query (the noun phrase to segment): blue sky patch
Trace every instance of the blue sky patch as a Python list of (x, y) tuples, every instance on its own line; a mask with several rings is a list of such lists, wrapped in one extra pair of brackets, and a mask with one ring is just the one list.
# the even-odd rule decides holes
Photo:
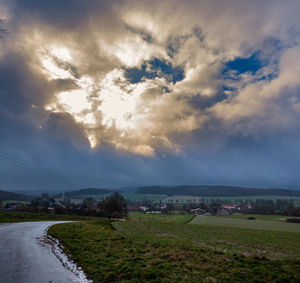
[(141, 68), (129, 68), (125, 69), (125, 75), (131, 83), (136, 83), (140, 82), (144, 79), (153, 79), (157, 77), (161, 78), (165, 78), (168, 82), (172, 82), (174, 83), (183, 79), (184, 77), (184, 69), (180, 66), (174, 66), (169, 62), (165, 60), (161, 60), (157, 58), (153, 58), (152, 60), (146, 61), (142, 64)]
[(238, 75), (246, 72), (250, 72), (254, 75), (259, 69), (263, 67), (263, 64), (259, 58), (258, 53), (259, 52), (256, 52), (247, 58), (244, 58), (238, 57), (231, 61), (227, 62), (225, 66), (224, 73), (225, 73), (231, 70), (235, 70)]

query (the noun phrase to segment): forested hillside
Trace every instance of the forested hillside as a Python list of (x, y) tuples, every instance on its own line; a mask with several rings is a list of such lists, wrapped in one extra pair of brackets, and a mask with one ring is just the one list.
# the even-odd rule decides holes
[(208, 186), (200, 185), (198, 186), (172, 186), (168, 187), (160, 186), (153, 186), (139, 187), (137, 190), (138, 193), (145, 194), (155, 194), (178, 195), (197, 195), (205, 197), (220, 197), (243, 196), (249, 196), (254, 195), (256, 196), (261, 195), (296, 196), (300, 196), (300, 191), (294, 190), (281, 189), (267, 188), (248, 188), (244, 187), (224, 186)]
[(11, 192), (0, 190), (0, 201), (7, 200), (11, 200), (26, 201), (30, 201), (34, 198), (31, 196), (25, 195), (17, 193)]

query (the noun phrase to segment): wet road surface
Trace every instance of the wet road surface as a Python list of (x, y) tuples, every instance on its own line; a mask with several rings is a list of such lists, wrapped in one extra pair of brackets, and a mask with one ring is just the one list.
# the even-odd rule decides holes
[(0, 283), (49, 283), (88, 282), (82, 272), (75, 272), (65, 267), (67, 259), (66, 256), (57, 252), (57, 246), (49, 244), (49, 239), (45, 236), (47, 230), (51, 225), (63, 222), (53, 221), (45, 222), (31, 222), (4, 224), (0, 224)]

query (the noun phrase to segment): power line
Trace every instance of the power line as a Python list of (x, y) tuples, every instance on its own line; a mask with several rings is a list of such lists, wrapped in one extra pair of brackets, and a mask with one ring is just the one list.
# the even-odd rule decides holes
[(27, 163), (22, 160), (18, 159), (15, 157), (8, 155), (10, 154), (5, 153), (0, 150), (0, 157), (1, 157), (6, 160), (8, 160), (12, 163), (15, 163), (22, 166), (27, 168), (28, 169), (35, 171), (40, 174), (47, 174), (46, 171), (44, 171)]
[(55, 180), (60, 183), (69, 187), (71, 183), (66, 182), (62, 177), (57, 174), (50, 171), (41, 167), (28, 162), (21, 159), (13, 155), (8, 153), (1, 150), (0, 151), (0, 160), (9, 164), (13, 166), (21, 168), (30, 171), (35, 174), (41, 176), (48, 177)]
[(55, 176), (50, 175), (42, 172), (38, 170), (36, 170), (29, 166), (27, 166), (21, 163), (19, 163), (13, 160), (6, 157), (0, 156), (0, 161), (4, 162), (16, 167), (30, 171), (30, 172), (35, 174), (39, 176), (46, 177), (53, 179), (64, 185), (69, 187), (71, 185), (60, 179), (59, 179)]

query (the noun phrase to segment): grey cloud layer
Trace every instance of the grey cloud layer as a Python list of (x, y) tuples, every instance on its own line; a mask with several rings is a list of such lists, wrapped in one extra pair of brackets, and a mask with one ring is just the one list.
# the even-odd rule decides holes
[[(10, 33), (0, 44), (0, 107), (1, 147), (16, 153), (25, 159), (42, 161), (50, 168), (69, 168), (68, 176), (80, 171), (84, 180), (92, 180), (90, 184), (105, 184), (109, 185), (161, 183), (223, 183), (294, 186), (299, 180), (293, 166), (299, 165), (300, 161), (294, 158), (290, 166), (278, 165), (289, 156), (293, 155), (288, 144), (292, 143), (294, 152), (300, 147), (297, 131), (299, 127), (300, 24), (298, 18), (300, 5), (298, 1), (226, 1), (114, 1), (86, 1), (76, 0), (60, 1), (0, 1), (0, 17), (7, 17), (6, 25)], [(115, 88), (109, 91), (130, 97), (136, 92), (134, 113), (127, 113), (126, 123), (134, 127), (121, 129), (115, 124), (103, 123), (107, 117), (101, 108), (103, 96), (99, 94), (101, 84), (113, 70), (117, 74), (113, 82)], [(163, 76), (153, 78), (149, 77), (136, 84), (131, 84), (124, 74), (124, 68), (140, 67), (155, 57), (183, 69), (185, 78), (174, 83)], [(93, 84), (87, 98), (91, 105), (89, 109), (75, 115), (57, 99), (60, 93), (83, 89), (80, 84), (83, 77), (92, 78)], [(261, 61), (267, 62), (255, 73), (247, 72), (226, 78), (223, 71), (227, 62), (239, 57), (246, 58), (259, 51)], [(71, 76), (50, 78), (43, 70), (40, 56), (50, 56), (60, 70), (67, 72)], [(70, 50), (73, 59), (63, 63), (51, 55), (51, 45), (63, 46)], [(93, 114), (93, 125), (80, 121), (78, 117)], [(89, 135), (98, 142), (98, 147), (92, 152), (89, 148)], [(47, 162), (38, 160), (45, 148)], [(54, 103), (57, 111), (49, 111), (44, 108)], [(238, 165), (232, 160), (244, 159), (245, 163)], [(262, 159), (260, 154), (262, 150), (269, 147), (264, 153)], [(66, 148), (69, 148), (65, 158), (62, 157)], [(282, 141), (282, 135), (290, 142)], [(277, 178), (280, 171), (283, 179)], [(254, 167), (259, 161), (262, 166)], [(227, 164), (225, 170), (220, 164)], [(82, 163), (76, 159), (77, 154)], [(133, 164), (129, 169), (127, 163)]]

